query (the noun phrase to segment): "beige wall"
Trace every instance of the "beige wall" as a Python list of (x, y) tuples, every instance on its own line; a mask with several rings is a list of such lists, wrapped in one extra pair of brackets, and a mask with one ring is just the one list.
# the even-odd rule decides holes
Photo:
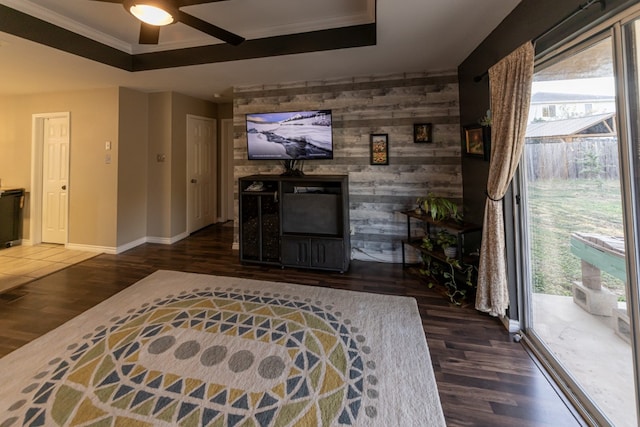
[[(112, 247), (116, 245), (117, 179), (118, 159), (117, 155), (118, 135), (118, 88), (85, 91), (2, 97), (0, 103), (0, 176), (4, 184), (31, 189), (31, 168), (32, 114), (70, 112), (70, 156), (69, 197), (69, 243), (105, 247)], [(104, 144), (108, 140), (114, 144), (112, 164), (105, 164)], [(29, 220), (27, 211), (23, 238), (29, 239)]]
[[(171, 158), (171, 92), (149, 94), (149, 121), (148, 132), (149, 138), (148, 171), (148, 204), (147, 235), (158, 240), (171, 237)], [(164, 156), (164, 161), (158, 161), (158, 154)]]
[(222, 104), (218, 104), (218, 116), (220, 119), (233, 118), (233, 103), (226, 103)]
[(117, 227), (117, 246), (129, 245), (133, 242), (139, 242), (146, 238), (147, 222), (148, 137), (148, 95), (143, 93), (128, 89), (120, 88), (119, 95), (119, 133), (118, 156)]
[[(29, 189), (30, 185), (31, 139), (31, 113), (24, 113), (24, 102), (22, 98), (5, 96), (0, 98), (0, 179), (3, 186), (19, 187)], [(23, 128), (28, 125), (28, 134)]]
[[(30, 191), (31, 179), (32, 114), (70, 112), (71, 129), (70, 134), (69, 228), (68, 241), (70, 245), (112, 251), (153, 238), (171, 240), (186, 232), (186, 114), (217, 118), (217, 104), (174, 93), (147, 94), (124, 88), (108, 88), (84, 91), (0, 97), (0, 177), (3, 186), (23, 187)], [(29, 239), (29, 200), (25, 214), (23, 239)], [(157, 154), (166, 154), (165, 162), (157, 162)], [(105, 141), (111, 141), (111, 150), (105, 150)], [(110, 154), (110, 163), (105, 159)]]
[[(224, 221), (233, 219), (233, 215), (229, 216), (228, 211), (226, 204), (231, 204), (233, 207), (233, 185), (231, 185), (231, 191), (227, 182), (231, 181), (233, 183), (233, 136), (230, 140), (224, 141), (222, 133), (222, 120), (226, 119), (233, 121), (233, 102), (226, 104), (218, 104), (218, 123), (217, 127), (218, 145), (217, 157), (218, 161), (217, 167), (220, 172), (218, 182), (218, 196), (217, 200), (218, 218)], [(222, 144), (226, 144), (223, 151)], [(226, 212), (223, 212), (223, 208), (227, 210)], [(222, 174), (227, 174), (223, 178)]]
[(177, 93), (172, 93), (171, 100), (171, 185), (171, 236), (176, 236), (186, 232), (187, 228), (186, 208), (187, 196), (187, 180), (186, 165), (187, 161), (186, 142), (187, 131), (186, 124), (187, 114), (211, 118), (217, 118), (217, 106), (213, 103), (193, 98)]
[[(293, 110), (307, 108), (328, 108), (334, 111), (335, 158), (330, 161), (306, 162), (304, 171), (310, 174), (349, 174), (350, 181), (352, 244), (355, 257), (398, 261), (406, 221), (396, 211), (412, 206), (415, 198), (430, 191), (461, 201), (461, 181), (457, 77), (454, 73), (441, 75), (420, 74), (284, 84), (271, 88), (262, 86), (237, 88), (234, 95), (234, 178), (255, 173), (280, 173), (279, 162), (251, 162), (246, 159), (244, 114), (249, 112)], [(229, 113), (227, 107), (175, 93), (143, 94), (127, 89), (110, 88), (78, 92), (0, 97), (0, 177), (4, 184), (30, 188), (31, 166), (31, 114), (69, 111), (71, 116), (70, 231), (70, 244), (112, 248), (128, 244), (144, 237), (172, 240), (186, 233), (186, 114), (215, 118)], [(370, 133), (388, 133), (390, 143), (390, 166), (369, 166), (369, 137)], [(421, 122), (434, 123), (434, 140), (433, 144), (413, 144), (412, 124)], [(105, 141), (112, 141), (111, 164), (105, 162)], [(156, 154), (166, 154), (165, 162), (157, 162)], [(28, 218), (24, 230), (29, 231)]]
[[(217, 118), (217, 104), (176, 93), (164, 92), (149, 95), (149, 110), (148, 203), (148, 216), (147, 235), (158, 241), (169, 241), (186, 233), (186, 199), (187, 195), (186, 158), (186, 119), (188, 114), (212, 118)], [(164, 161), (160, 162), (156, 156), (164, 154)]]

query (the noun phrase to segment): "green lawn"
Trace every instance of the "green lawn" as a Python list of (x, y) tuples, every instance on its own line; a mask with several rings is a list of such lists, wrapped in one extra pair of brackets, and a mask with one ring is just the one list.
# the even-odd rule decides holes
[[(533, 265), (532, 270), (534, 292), (558, 295), (571, 295), (571, 286), (573, 281), (580, 280), (581, 274), (580, 259), (570, 253), (570, 236), (572, 232), (588, 232), (614, 236), (623, 236), (622, 212), (619, 180), (547, 180), (528, 184), (528, 197)], [(624, 299), (625, 291), (623, 282), (603, 272), (603, 285), (618, 295), (620, 299)]]

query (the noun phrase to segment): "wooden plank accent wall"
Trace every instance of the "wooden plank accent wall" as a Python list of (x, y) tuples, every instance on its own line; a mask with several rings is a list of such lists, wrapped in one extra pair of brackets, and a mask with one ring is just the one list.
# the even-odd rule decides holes
[[(236, 244), (237, 240), (237, 181), (239, 177), (254, 174), (280, 173), (284, 170), (278, 161), (247, 161), (245, 114), (249, 113), (304, 110), (309, 109), (331, 109), (333, 122), (334, 158), (330, 160), (307, 161), (304, 165), (304, 174), (349, 174), (352, 259), (387, 262), (401, 262), (401, 239), (406, 238), (406, 218), (397, 212), (414, 207), (416, 198), (430, 192), (451, 198), (462, 206), (461, 148), (458, 91), (458, 78), (455, 72), (441, 73), (422, 73), (363, 77), (334, 80), (238, 87), (234, 88), (234, 168), (236, 208)], [(369, 160), (370, 133), (387, 133), (389, 138), (389, 166), (371, 166)], [(433, 123), (433, 143), (413, 143), (413, 123)]]

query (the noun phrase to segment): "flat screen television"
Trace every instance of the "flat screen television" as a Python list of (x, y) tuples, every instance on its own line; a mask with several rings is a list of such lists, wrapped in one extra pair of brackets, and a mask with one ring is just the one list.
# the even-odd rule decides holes
[(331, 110), (309, 110), (301, 111), (246, 114), (247, 146), (248, 160), (306, 160), (333, 159), (332, 117)]

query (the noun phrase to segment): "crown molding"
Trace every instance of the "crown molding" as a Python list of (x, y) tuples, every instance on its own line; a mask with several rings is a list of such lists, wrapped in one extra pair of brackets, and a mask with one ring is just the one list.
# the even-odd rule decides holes
[[(88, 38), (131, 55), (169, 51), (220, 44), (224, 43), (207, 35), (187, 40), (175, 41), (164, 41), (158, 45), (143, 45), (133, 44), (103, 32), (46, 8), (30, 0), (2, 0), (3, 4), (11, 8)], [(375, 22), (375, 0), (367, 0), (366, 9), (362, 13), (345, 16), (338, 16), (327, 19), (267, 27), (252, 31), (242, 33), (247, 40), (254, 39), (260, 39), (282, 35), (303, 33), (331, 29), (356, 26)]]
[(32, 2), (31, 0), (3, 0), (2, 3), (7, 6), (24, 13), (70, 31), (127, 53), (131, 54), (135, 53), (133, 45), (122, 40), (97, 30), (79, 22), (50, 10)]

